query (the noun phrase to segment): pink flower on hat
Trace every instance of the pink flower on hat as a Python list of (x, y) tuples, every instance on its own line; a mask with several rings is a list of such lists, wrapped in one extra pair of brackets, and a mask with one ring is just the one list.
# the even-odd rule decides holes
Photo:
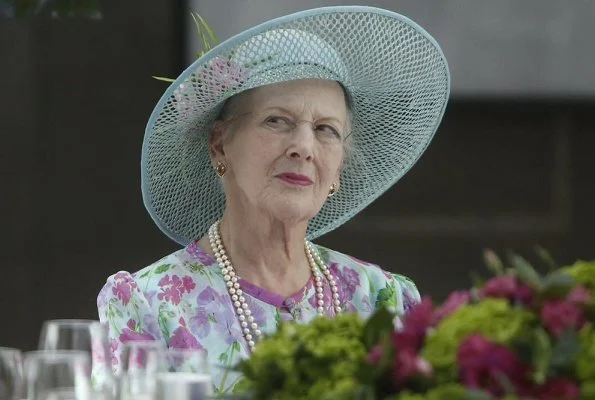
[(219, 97), (229, 90), (232, 90), (243, 83), (248, 78), (248, 70), (242, 66), (230, 60), (220, 57), (215, 57), (203, 68), (196, 72), (196, 77), (203, 90), (206, 89), (207, 93), (211, 94), (215, 97)]
[(239, 64), (222, 57), (215, 57), (206, 64), (199, 67), (194, 75), (178, 86), (173, 93), (174, 100), (173, 105), (181, 117), (190, 118), (196, 110), (198, 104), (200, 104), (199, 97), (207, 97), (216, 99), (222, 96), (228, 91), (235, 89), (244, 82), (248, 77), (248, 69)]

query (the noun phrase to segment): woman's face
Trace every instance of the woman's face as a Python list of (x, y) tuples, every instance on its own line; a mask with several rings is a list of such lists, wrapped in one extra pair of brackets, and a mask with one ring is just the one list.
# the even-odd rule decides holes
[(348, 126), (348, 112), (342, 88), (335, 82), (319, 80), (300, 80), (271, 85), (251, 90), (242, 95), (231, 108), (231, 114), (227, 120), (216, 127), (211, 138), (211, 147), (214, 165), (220, 160), (226, 164), (227, 172), (223, 177), (227, 200), (227, 207), (237, 207), (243, 213), (256, 209), (284, 222), (306, 222), (317, 214), (327, 199), (331, 185), (335, 184), (338, 190), (340, 173), (344, 152), (344, 143)]

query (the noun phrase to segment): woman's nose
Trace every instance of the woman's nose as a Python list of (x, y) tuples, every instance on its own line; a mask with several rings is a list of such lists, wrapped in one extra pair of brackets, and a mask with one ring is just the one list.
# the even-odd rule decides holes
[(301, 123), (296, 126), (295, 130), (291, 136), (290, 143), (287, 150), (288, 157), (293, 158), (297, 158), (307, 160), (309, 161), (313, 159), (315, 142), (315, 133), (311, 123)]

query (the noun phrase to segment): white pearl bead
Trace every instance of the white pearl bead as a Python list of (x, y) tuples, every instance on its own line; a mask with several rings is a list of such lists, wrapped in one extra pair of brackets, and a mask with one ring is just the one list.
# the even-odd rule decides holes
[(323, 292), (323, 288), (320, 286), (319, 285), (316, 289), (317, 293), (321, 293)]
[(236, 282), (237, 283), (233, 283), (233, 287), (236, 289), (239, 289), (240, 285)]
[(333, 298), (335, 299), (339, 299), (339, 294), (337, 293), (333, 293)]
[(318, 300), (317, 304), (322, 307), (323, 305), (324, 307), (324, 301), (322, 300)]
[(224, 274), (224, 280), (227, 281), (231, 280), (231, 277), (230, 276), (226, 274), (225, 276)]
[(232, 300), (235, 302), (236, 301), (238, 301), (239, 297), (237, 295), (233, 294), (232, 296)]
[(255, 345), (254, 341), (248, 341), (249, 346), (250, 346), (252, 349)]
[(322, 299), (324, 298), (324, 294), (322, 293), (317, 293), (317, 295), (316, 295), (318, 299)]
[(336, 293), (338, 290), (336, 286), (332, 286), (331, 289), (333, 293)]
[(240, 296), (244, 293), (243, 292), (241, 289), (237, 289), (236, 292), (237, 295)]
[(241, 322), (241, 324), (242, 328), (246, 328), (248, 327), (248, 323), (246, 322)]
[(248, 309), (248, 305), (245, 303), (243, 303), (242, 306), (243, 309), (246, 310)]
[(253, 316), (249, 316), (248, 319), (249, 322), (254, 322), (254, 317)]
[(244, 328), (243, 331), (243, 333), (247, 335), (248, 334), (250, 333), (250, 329), (246, 328)]
[(244, 296), (239, 296), (239, 300), (242, 302), (245, 302), (246, 300)]
[(335, 306), (339, 306), (340, 305), (340, 301), (338, 300), (334, 300), (334, 302), (333, 302)]
[(253, 338), (251, 334), (246, 334), (246, 336), (245, 336), (248, 341), (251, 341)]
[(233, 282), (229, 281), (225, 284), (227, 284), (227, 286), (231, 288), (233, 286)]
[(257, 336), (261, 336), (262, 332), (258, 329), (257, 328), (254, 332), (255, 335)]
[(246, 309), (245, 311), (245, 315), (250, 316), (252, 314), (251, 311), (252, 310)]
[(236, 301), (235, 300), (234, 305), (236, 308), (241, 307), (242, 303), (238, 302), (240, 301)]
[(338, 306), (336, 307), (335, 308), (336, 313), (340, 313), (342, 312), (342, 308)]
[(244, 314), (244, 310), (241, 308), (239, 308), (235, 311), (240, 315)]
[(231, 294), (233, 295), (236, 294), (236, 289), (232, 288), (229, 288), (230, 295)]
[(246, 320), (246, 317), (243, 315), (241, 315), (238, 317), (241, 322)]
[(256, 323), (252, 323), (251, 325), (251, 329), (255, 330), (258, 329), (258, 325)]
[(324, 307), (319, 307), (318, 306), (317, 311), (319, 314), (323, 314), (324, 312)]

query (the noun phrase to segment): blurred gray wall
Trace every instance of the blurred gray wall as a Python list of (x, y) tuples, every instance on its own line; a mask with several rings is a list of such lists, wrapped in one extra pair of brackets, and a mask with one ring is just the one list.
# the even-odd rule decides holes
[[(140, 150), (146, 121), (166, 86), (150, 76), (176, 76), (185, 66), (189, 52), (198, 49), (197, 43), (184, 43), (182, 29), (191, 30), (189, 10), (201, 12), (222, 40), (252, 24), (288, 12), (323, 4), (312, 1), (235, 0), (201, 1), (195, 6), (172, 0), (105, 2), (103, 21), (0, 20), (0, 268), (0, 308), (5, 313), (0, 323), (0, 345), (34, 348), (42, 321), (51, 318), (96, 318), (96, 295), (108, 276), (121, 269), (136, 271), (178, 247), (157, 230), (143, 207), (140, 192)], [(321, 243), (414, 278), (423, 293), (442, 297), (451, 289), (468, 287), (470, 269), (482, 270), (481, 255), (483, 247), (512, 248), (527, 255), (535, 242), (547, 246), (562, 263), (577, 258), (595, 258), (595, 187), (593, 180), (595, 145), (595, 111), (593, 1), (486, 0), (370, 2), (402, 12), (422, 24), (441, 43), (449, 59), (453, 77), (453, 97), (435, 141), (409, 174), (364, 212), (344, 226), (320, 239)]]
[[(187, 9), (200, 12), (214, 28), (220, 38), (227, 38), (251, 26), (285, 14), (319, 6), (354, 4), (379, 7), (403, 14), (418, 23), (437, 39), (443, 48), (451, 67), (453, 96), (513, 96), (517, 97), (554, 96), (595, 96), (595, 1), (591, 0), (391, 0), (366, 1), (278, 0), (189, 0)], [(189, 24), (190, 36), (188, 60), (199, 45), (193, 26)]]

